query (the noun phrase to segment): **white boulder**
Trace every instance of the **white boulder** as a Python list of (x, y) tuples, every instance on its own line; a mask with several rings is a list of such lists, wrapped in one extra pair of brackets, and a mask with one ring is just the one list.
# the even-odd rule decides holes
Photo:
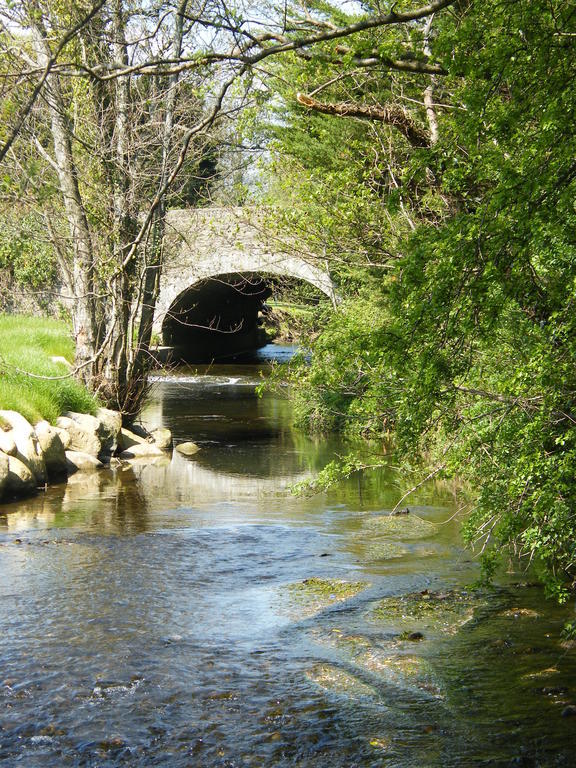
[(67, 462), (67, 466), (69, 474), (73, 474), (77, 471), (94, 471), (104, 466), (94, 455), (79, 451), (69, 450), (65, 452)]
[(149, 440), (125, 428), (122, 428), (119, 439), (119, 448), (121, 451), (125, 451), (135, 445), (150, 445), (151, 443)]
[(101, 451), (102, 447), (101, 441), (99, 435), (100, 424), (99, 420), (92, 416), (87, 414), (79, 414), (70, 412), (58, 418), (56, 424), (59, 428), (64, 429), (69, 433), (70, 437), (69, 450), (87, 454), (97, 458)]
[(20, 414), (14, 411), (2, 410), (0, 413), (0, 417), (11, 426), (10, 432), (16, 446), (16, 452), (13, 458), (16, 458), (27, 466), (35, 479), (35, 484), (43, 485), (46, 481), (46, 469), (42, 450), (37, 436), (31, 424)]
[(172, 448), (172, 435), (170, 430), (166, 428), (157, 428), (151, 432), (151, 436), (153, 439), (155, 444), (160, 450), (165, 451), (170, 451)]
[(182, 455), (187, 457), (191, 456), (200, 451), (200, 446), (192, 442), (185, 442), (176, 446), (176, 451)]
[(1, 427), (0, 429), (0, 449), (4, 454), (9, 455), (15, 456), (17, 453), (17, 449), (15, 441), (13, 435), (13, 430), (4, 431)]
[(141, 443), (137, 443), (131, 446), (122, 452), (119, 457), (122, 460), (127, 459), (127, 460), (139, 458), (158, 457), (165, 456), (164, 452), (155, 443), (145, 442)]

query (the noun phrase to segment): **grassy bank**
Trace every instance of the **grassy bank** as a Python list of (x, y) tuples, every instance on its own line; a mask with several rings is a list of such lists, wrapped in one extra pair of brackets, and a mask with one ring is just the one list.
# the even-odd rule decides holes
[(264, 327), (271, 338), (280, 343), (297, 343), (304, 339), (308, 339), (314, 330), (317, 313), (317, 308), (309, 305), (298, 305), (285, 302), (279, 302), (269, 301), (268, 305), (270, 310), (264, 321)]
[(94, 397), (81, 385), (70, 377), (59, 379), (49, 378), (66, 376), (70, 371), (66, 363), (52, 362), (51, 357), (63, 357), (70, 361), (74, 358), (74, 348), (70, 330), (65, 323), (54, 319), (20, 316), (0, 315), (0, 409), (14, 410), (19, 412), (34, 424), (43, 418), (53, 422), (62, 412), (69, 410), (91, 413), (98, 407)]

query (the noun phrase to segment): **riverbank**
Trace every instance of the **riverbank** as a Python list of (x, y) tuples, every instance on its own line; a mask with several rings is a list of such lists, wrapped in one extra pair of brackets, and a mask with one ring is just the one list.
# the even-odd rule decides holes
[(172, 451), (172, 437), (169, 430), (159, 429), (149, 433), (142, 429), (134, 432), (122, 427), (122, 415), (118, 412), (99, 407), (94, 415), (75, 412), (67, 412), (56, 419), (54, 425), (43, 419), (33, 425), (19, 412), (12, 410), (0, 410), (0, 503), (32, 495), (49, 484), (64, 481), (77, 472), (92, 472), (108, 466), (113, 462), (155, 460), (165, 456)]
[(137, 433), (122, 428), (122, 414), (100, 407), (96, 397), (71, 375), (74, 348), (70, 330), (64, 321), (24, 316), (0, 315), (0, 358), (2, 365), (0, 384), (0, 502), (29, 496), (51, 483), (64, 481), (72, 474), (100, 469), (115, 460), (156, 459), (172, 449), (171, 434), (163, 429), (151, 435), (140, 429)]

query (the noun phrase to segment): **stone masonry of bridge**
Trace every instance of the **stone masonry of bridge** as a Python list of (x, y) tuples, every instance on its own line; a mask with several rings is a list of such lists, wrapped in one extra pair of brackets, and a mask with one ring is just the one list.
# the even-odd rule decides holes
[(254, 208), (219, 208), (169, 210), (167, 218), (166, 244), (153, 330), (160, 336), (165, 318), (171, 307), (180, 294), (203, 280), (224, 275), (250, 273), (297, 278), (310, 283), (334, 301), (334, 289), (327, 271), (320, 269), (309, 260), (266, 231), (263, 214)]

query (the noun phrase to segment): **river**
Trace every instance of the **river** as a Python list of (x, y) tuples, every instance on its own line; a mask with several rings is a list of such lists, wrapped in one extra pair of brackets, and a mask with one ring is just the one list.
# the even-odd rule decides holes
[(490, 592), (469, 588), (478, 577), (477, 563), (461, 548), (451, 495), (440, 487), (425, 488), (408, 501), (409, 515), (389, 516), (405, 480), (392, 470), (354, 478), (325, 493), (309, 497), (292, 495), (290, 486), (311, 477), (344, 447), (335, 440), (309, 438), (290, 429), (289, 403), (278, 396), (254, 394), (265, 362), (172, 372), (156, 382), (143, 418), (149, 426), (168, 425), (176, 441), (195, 440), (202, 448), (196, 456), (78, 476), (31, 500), (3, 506), (0, 518), (0, 622), (2, 642), (0, 661), (0, 766), (103, 766), (367, 768), (377, 767), (576, 766), (576, 717), (563, 716), (576, 701), (576, 650), (559, 635), (572, 610), (545, 601), (540, 589), (511, 571)]

